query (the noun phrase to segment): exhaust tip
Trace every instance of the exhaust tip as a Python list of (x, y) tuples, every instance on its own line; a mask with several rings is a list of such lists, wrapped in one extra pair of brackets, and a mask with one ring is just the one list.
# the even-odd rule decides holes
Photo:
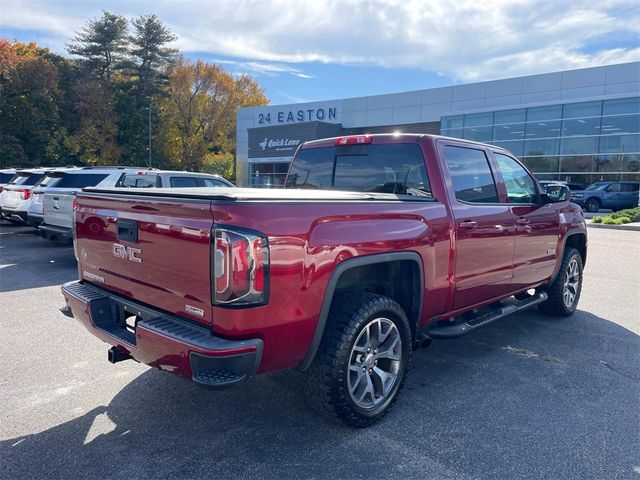
[(121, 361), (128, 360), (132, 358), (128, 353), (114, 346), (108, 350), (108, 361), (113, 364), (117, 363)]

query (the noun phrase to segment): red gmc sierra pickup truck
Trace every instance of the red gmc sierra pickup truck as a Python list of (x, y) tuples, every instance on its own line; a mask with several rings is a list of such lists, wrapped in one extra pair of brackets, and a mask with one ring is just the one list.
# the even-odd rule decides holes
[(210, 389), (234, 385), (253, 375), (294, 367), (304, 371), (313, 406), (351, 426), (367, 426), (381, 418), (398, 397), (410, 363), (412, 350), (437, 338), (455, 337), (534, 304), (550, 315), (569, 316), (577, 307), (588, 248), (583, 210), (570, 202), (567, 186), (551, 185), (544, 191), (517, 158), (501, 148), (457, 139), (426, 135), (394, 135), (358, 135), (306, 142), (298, 148), (283, 189), (271, 190), (223, 188), (186, 189), (86, 189), (76, 197), (74, 245), (80, 280), (63, 285), (64, 313), (79, 320), (94, 335), (112, 346), (107, 355), (111, 362), (132, 359), (184, 377)]

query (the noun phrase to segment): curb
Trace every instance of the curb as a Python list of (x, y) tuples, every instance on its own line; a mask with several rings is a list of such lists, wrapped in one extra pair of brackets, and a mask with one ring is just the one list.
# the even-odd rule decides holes
[(586, 226), (594, 228), (611, 229), (619, 230), (636, 231), (640, 231), (640, 223), (634, 222), (634, 224), (613, 225), (607, 224), (595, 224), (589, 221)]

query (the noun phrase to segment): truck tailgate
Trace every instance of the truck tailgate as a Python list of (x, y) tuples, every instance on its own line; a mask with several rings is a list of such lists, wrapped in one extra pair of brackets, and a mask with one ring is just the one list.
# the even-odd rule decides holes
[(72, 190), (62, 191), (54, 193), (45, 193), (43, 200), (44, 222), (50, 225), (71, 229), (73, 225), (73, 202), (76, 197), (76, 192)]
[(76, 214), (76, 250), (79, 262), (79, 274), (82, 279), (149, 305), (204, 323), (211, 324), (210, 258), (210, 234), (213, 223), (209, 200), (187, 201), (176, 199), (147, 198), (136, 195), (79, 193)]

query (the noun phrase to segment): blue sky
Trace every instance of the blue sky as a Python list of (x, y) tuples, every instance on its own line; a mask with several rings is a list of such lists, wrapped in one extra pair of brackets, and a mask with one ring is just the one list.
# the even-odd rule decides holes
[(635, 0), (584, 0), (577, 2), (550, 0), (460, 0), (453, 2), (446, 0), (328, 0), (324, 1), (248, 0), (223, 1), (199, 0), (172, 1), (114, 0), (103, 2), (84, 0), (4, 0), (0, 12), (0, 36), (23, 41), (35, 41), (59, 53), (65, 54), (64, 45), (86, 20), (100, 15), (102, 8), (131, 18), (144, 13), (154, 13), (178, 35), (177, 47), (189, 57), (218, 63), (234, 74), (249, 73), (263, 86), (272, 103), (279, 104), (404, 91), (499, 78), (640, 60), (640, 3)]

